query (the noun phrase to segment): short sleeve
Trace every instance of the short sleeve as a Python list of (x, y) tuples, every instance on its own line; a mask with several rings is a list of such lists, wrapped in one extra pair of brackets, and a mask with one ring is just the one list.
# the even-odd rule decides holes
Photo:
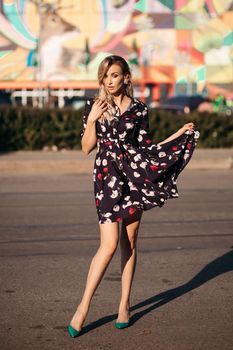
[(80, 133), (80, 137), (82, 138), (86, 128), (87, 124), (87, 120), (92, 107), (94, 101), (93, 101), (89, 99), (86, 102), (84, 109), (82, 120), (82, 124)]

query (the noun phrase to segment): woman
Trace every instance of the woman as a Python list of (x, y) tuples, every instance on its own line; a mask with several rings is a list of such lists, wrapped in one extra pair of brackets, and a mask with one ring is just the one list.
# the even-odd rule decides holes
[(99, 96), (95, 99), (87, 102), (83, 116), (82, 147), (83, 153), (88, 154), (97, 146), (94, 174), (94, 184), (96, 203), (100, 229), (100, 246), (91, 263), (83, 296), (81, 301), (68, 327), (68, 331), (72, 337), (79, 336), (90, 306), (91, 300), (117, 248), (119, 237), (119, 222), (122, 222), (120, 238), (121, 260), (122, 291), (117, 320), (115, 326), (119, 329), (128, 327), (130, 323), (129, 315), (130, 301), (130, 294), (136, 265), (137, 253), (137, 236), (143, 211), (157, 206), (162, 207), (167, 199), (178, 197), (176, 182), (178, 175), (187, 164), (191, 157), (200, 132), (194, 130), (194, 126), (192, 122), (186, 124), (171, 136), (156, 145), (152, 143), (149, 136), (148, 115), (148, 110), (146, 105), (133, 97), (130, 68), (127, 63), (122, 57), (114, 55), (105, 58), (99, 66), (98, 77), (100, 88)]

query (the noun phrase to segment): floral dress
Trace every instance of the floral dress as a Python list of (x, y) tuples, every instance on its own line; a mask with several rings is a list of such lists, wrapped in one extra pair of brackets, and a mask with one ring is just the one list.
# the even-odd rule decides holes
[[(97, 148), (93, 176), (96, 207), (100, 224), (118, 222), (131, 215), (138, 209), (144, 210), (148, 210), (154, 207), (162, 207), (167, 199), (178, 197), (177, 182), (177, 177), (190, 160), (200, 135), (199, 131), (187, 131), (180, 136), (173, 140), (160, 145), (153, 144), (150, 138), (149, 133), (148, 108), (144, 103), (134, 98), (129, 107), (122, 115), (117, 105), (113, 105), (116, 111), (116, 118), (110, 122), (106, 120), (96, 122)], [(88, 100), (85, 107), (83, 118), (83, 125), (81, 133), (81, 138), (86, 128), (87, 119), (92, 107), (94, 100)]]

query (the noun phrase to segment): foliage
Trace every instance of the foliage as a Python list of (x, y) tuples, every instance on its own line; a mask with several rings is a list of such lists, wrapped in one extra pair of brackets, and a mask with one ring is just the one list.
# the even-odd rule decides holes
[[(80, 133), (82, 122), (83, 109), (76, 110), (71, 108), (57, 109), (43, 109), (16, 107), (0, 107), (0, 151), (4, 152), (18, 150), (39, 150), (46, 146), (51, 146), (55, 145), (60, 149), (64, 148), (71, 149), (80, 149)], [(151, 136), (154, 143), (162, 141), (176, 131), (183, 125), (188, 122), (192, 121), (200, 132), (200, 136), (197, 147), (204, 148), (233, 147), (233, 117), (227, 116), (197, 112), (187, 115), (174, 115), (170, 112), (150, 110), (150, 124)]]

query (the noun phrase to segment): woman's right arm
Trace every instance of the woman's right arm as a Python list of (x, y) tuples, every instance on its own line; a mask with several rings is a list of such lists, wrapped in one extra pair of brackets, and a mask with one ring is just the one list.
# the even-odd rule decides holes
[(86, 154), (88, 155), (96, 146), (97, 139), (96, 132), (96, 122), (102, 115), (107, 109), (107, 105), (106, 101), (98, 99), (97, 99), (92, 106), (91, 110), (88, 116), (86, 116), (87, 120), (86, 119), (85, 129), (81, 141), (82, 151)]

